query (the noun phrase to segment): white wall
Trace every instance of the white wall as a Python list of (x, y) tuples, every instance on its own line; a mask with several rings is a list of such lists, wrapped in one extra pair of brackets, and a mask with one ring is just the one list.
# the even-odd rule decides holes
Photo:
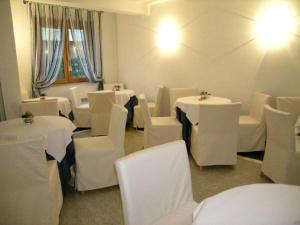
[[(134, 16), (118, 15), (117, 21), (119, 77), (120, 82), (126, 83), (127, 87), (139, 93), (143, 92), (154, 100), (157, 85), (163, 84), (169, 87), (198, 87), (206, 90), (217, 96), (224, 96), (236, 101), (241, 101), (243, 105), (243, 112), (247, 112), (254, 91), (264, 91), (274, 96), (281, 95), (300, 95), (300, 38), (295, 36), (286, 48), (266, 51), (259, 44), (254, 34), (255, 19), (259, 11), (270, 1), (256, 0), (247, 1), (243, 0), (226, 0), (222, 1), (212, 0), (172, 0), (152, 8), (150, 16)], [(155, 42), (156, 32), (161, 21), (167, 17), (171, 17), (176, 21), (181, 29), (181, 46), (174, 55), (163, 55), (159, 50)], [(299, 5), (295, 7), (297, 16), (300, 12)], [(291, 3), (296, 4), (296, 0)]]
[(30, 25), (28, 16), (27, 11), (27, 5), (22, 2), (23, 1), (17, 0), (10, 0), (13, 22), (13, 26), (15, 38), (15, 42), (17, 55), (18, 68), (20, 81), (21, 91), (21, 95), (30, 96), (31, 92), (31, 44)]
[(2, 89), (3, 93), (4, 103), (6, 114), (7, 119), (18, 117), (20, 116), (20, 85), (18, 73), (17, 60), (16, 50), (13, 29), (12, 14), (11, 16), (10, 1), (8, 0), (0, 0), (0, 26), (2, 30), (2, 34), (0, 36), (0, 78), (2, 85)]

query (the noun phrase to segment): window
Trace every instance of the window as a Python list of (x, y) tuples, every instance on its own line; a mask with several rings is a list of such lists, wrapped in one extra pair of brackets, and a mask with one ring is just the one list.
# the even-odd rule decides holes
[[(80, 62), (80, 58), (76, 49), (76, 48), (80, 48), (84, 47), (79, 43), (83, 42), (83, 30), (81, 29), (75, 29), (72, 36), (71, 30), (69, 28), (68, 33), (68, 35), (66, 35), (64, 49), (63, 57), (60, 69), (55, 83), (59, 84), (66, 83), (84, 82), (87, 81), (82, 65)], [(73, 40), (74, 37), (77, 42), (77, 45)]]

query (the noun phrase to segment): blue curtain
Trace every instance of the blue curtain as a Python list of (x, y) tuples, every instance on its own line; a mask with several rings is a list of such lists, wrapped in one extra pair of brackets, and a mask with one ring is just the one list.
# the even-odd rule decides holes
[(80, 60), (80, 62), (86, 76), (90, 82), (99, 82), (98, 89), (103, 89), (102, 70), (101, 32), (101, 12), (91, 11), (81, 9), (69, 8), (67, 10), (67, 14), (69, 25), (69, 38), (73, 41), (75, 48), (73, 49), (74, 53)]
[(29, 2), (28, 5), (29, 14), (31, 22), (32, 36), (32, 92), (33, 96), (38, 95), (40, 89), (48, 87), (55, 82), (62, 62), (63, 57), (64, 43), (65, 38), (66, 14), (66, 9), (62, 7), (52, 5), (42, 4), (38, 4)]

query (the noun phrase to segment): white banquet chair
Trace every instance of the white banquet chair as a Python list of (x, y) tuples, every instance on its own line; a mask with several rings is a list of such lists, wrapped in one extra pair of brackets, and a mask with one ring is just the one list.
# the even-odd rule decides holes
[(125, 225), (192, 225), (192, 214), (197, 204), (193, 199), (192, 191), (190, 166), (184, 141), (176, 141), (174, 142), (165, 144), (140, 151), (127, 156), (116, 161), (116, 166), (120, 187)]
[(254, 96), (250, 109), (249, 115), (240, 116), (239, 121), (239, 139), (238, 152), (262, 151), (265, 149), (266, 131), (265, 123), (264, 108), (265, 104), (270, 104), (271, 96), (266, 94), (257, 92)]
[(73, 87), (69, 89), (70, 98), (72, 105), (72, 109), (74, 116), (75, 121), (73, 122), (75, 123), (77, 127), (85, 128), (89, 128), (91, 125), (90, 120), (90, 116), (89, 105), (86, 101), (86, 103), (82, 103), (80, 97), (80, 95), (78, 87)]
[(169, 89), (170, 101), (170, 110), (171, 116), (176, 116), (176, 112), (174, 108), (174, 105), (177, 99), (182, 97), (193, 96), (198, 96), (199, 94), (199, 89), (197, 88), (171, 88)]
[(144, 148), (145, 148), (166, 143), (171, 141), (180, 140), (182, 139), (182, 126), (180, 122), (174, 117), (151, 117), (151, 115), (148, 106), (147, 101), (144, 94), (141, 94), (138, 98), (138, 100), (141, 106), (143, 115), (144, 123)]
[[(158, 87), (158, 90), (156, 98), (156, 102), (149, 102), (147, 103), (151, 116), (156, 117), (162, 116), (161, 115), (161, 113), (160, 113), (163, 95), (164, 85), (163, 87), (162, 85)], [(140, 128), (144, 128), (144, 123), (142, 111), (140, 105), (136, 105), (134, 108), (134, 112), (133, 127)]]
[(297, 120), (300, 115), (300, 97), (277, 97), (276, 99), (277, 109), (285, 112), (289, 112), (291, 115), (293, 119), (293, 123), (295, 124)]
[(108, 136), (81, 138), (74, 139), (75, 148), (76, 170), (75, 182), (77, 190), (82, 191), (90, 190), (112, 186), (118, 184), (117, 178), (114, 166), (115, 160), (123, 156), (124, 156), (124, 142), (125, 130), (127, 114), (127, 110), (122, 106), (115, 104), (112, 109)]
[(124, 89), (124, 84), (122, 83), (105, 83), (103, 84), (104, 90), (112, 90), (116, 87), (114, 86), (119, 86), (121, 91), (122, 90)]
[(239, 103), (229, 103), (231, 104), (215, 105), (201, 105), (199, 109), (199, 124), (192, 127), (191, 148), (191, 153), (197, 165), (201, 166), (222, 165), (235, 165), (237, 162), (238, 129), (238, 122), (241, 104)]
[(294, 128), (293, 117), (290, 112), (285, 112), (274, 109), (267, 105), (265, 107), (266, 113), (267, 135), (267, 141), (266, 148), (262, 165), (262, 172), (272, 180), (277, 183), (293, 184), (300, 185), (300, 140), (299, 136), (295, 136), (295, 132)]
[(23, 102), (21, 104), (21, 109), (22, 113), (24, 113), (28, 111), (32, 113), (35, 116), (47, 116), (51, 115), (54, 116), (59, 116), (58, 102), (57, 98), (52, 100), (33, 101)]
[(34, 140), (0, 142), (0, 151), (1, 155), (0, 160), (1, 168), (0, 173), (1, 185), (0, 200), (0, 224), (7, 225), (30, 225), (34, 224), (59, 225), (59, 216), (63, 200), (60, 180), (56, 160), (46, 161), (44, 143), (42, 139), (36, 139)]
[(102, 91), (100, 92), (94, 92), (88, 93), (88, 97), (90, 112), (91, 120), (90, 118), (91, 124), (91, 133), (93, 136), (102, 135), (107, 135), (108, 133), (109, 126), (112, 107), (115, 104), (116, 100), (115, 93), (112, 91)]

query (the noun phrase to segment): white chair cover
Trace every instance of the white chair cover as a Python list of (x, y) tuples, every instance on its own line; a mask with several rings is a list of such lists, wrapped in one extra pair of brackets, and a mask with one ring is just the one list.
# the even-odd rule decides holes
[(104, 90), (113, 90), (114, 89), (116, 85), (120, 86), (120, 90), (123, 90), (124, 88), (124, 84), (122, 83), (104, 83)]
[(94, 137), (82, 138), (74, 139), (76, 164), (76, 174), (75, 181), (77, 190), (81, 191), (90, 190), (106, 187), (118, 184), (117, 178), (114, 166), (115, 160), (123, 156), (124, 156), (124, 142), (126, 122), (127, 114), (127, 110), (122, 106), (115, 104), (112, 109), (108, 136)]
[(41, 138), (36, 140), (13, 142), (4, 142), (0, 143), (0, 151), (1, 155), (0, 160), (1, 167), (0, 174), (1, 183), (0, 202), (0, 224), (7, 225), (31, 225), (35, 224), (52, 225), (59, 225), (59, 216), (62, 205), (62, 196), (60, 180), (56, 161), (46, 161), (45, 150), (42, 148), (43, 142)]
[[(160, 111), (161, 113), (161, 107), (163, 95), (164, 86), (159, 86), (158, 88), (158, 92), (156, 98), (156, 102), (148, 102), (148, 107), (150, 111), (151, 116), (156, 117), (157, 117), (161, 116)], [(133, 126), (137, 128), (144, 128), (143, 114), (142, 113), (141, 107), (140, 105), (136, 105), (134, 108), (134, 115)]]
[(79, 87), (73, 87), (69, 89), (70, 98), (72, 105), (72, 109), (74, 116), (75, 120), (74, 123), (75, 123), (77, 127), (91, 127), (90, 116), (89, 104), (85, 103), (81, 103), (80, 94), (78, 88)]
[(266, 130), (265, 125), (264, 107), (266, 104), (270, 104), (271, 96), (266, 94), (260, 93), (255, 93), (251, 106), (249, 115), (245, 116), (240, 116), (239, 121), (239, 139), (238, 152), (262, 151), (265, 149)]
[(107, 135), (108, 133), (110, 119), (112, 107), (115, 102), (116, 102), (115, 93), (112, 91), (102, 91), (100, 92), (96, 92), (88, 93), (89, 105), (90, 105), (91, 125), (91, 134), (95, 136), (98, 135)]
[(291, 113), (291, 115), (293, 119), (294, 124), (295, 124), (297, 120), (300, 115), (300, 97), (277, 97), (277, 109), (282, 111)]
[(174, 105), (177, 99), (182, 97), (193, 96), (197, 96), (199, 95), (199, 91), (198, 88), (171, 88), (169, 89), (170, 101), (170, 108), (171, 116), (176, 116), (176, 111), (175, 113)]
[(216, 105), (201, 105), (199, 109), (199, 126), (193, 126), (192, 132), (191, 147), (191, 153), (195, 161), (199, 166), (221, 165), (233, 165), (237, 163), (238, 128), (238, 121), (240, 110), (240, 103), (230, 103), (232, 104)]
[(267, 141), (265, 153), (263, 162), (262, 167), (262, 172), (270, 178), (275, 182), (278, 183), (295, 184), (300, 185), (300, 138), (295, 138), (293, 119), (293, 117), (290, 113), (277, 110), (274, 109), (269, 106), (265, 106), (266, 111), (267, 133)]
[(46, 116), (48, 115), (59, 116), (58, 102), (56, 98), (52, 100), (35, 101), (29, 102), (23, 102), (21, 103), (22, 113), (24, 113), (27, 111), (31, 112), (34, 116)]
[(180, 140), (182, 139), (182, 127), (181, 123), (177, 121), (178, 120), (174, 117), (151, 117), (150, 113), (145, 96), (142, 94), (138, 97), (139, 103), (141, 106), (143, 115), (144, 123), (144, 148), (149, 147), (166, 143), (171, 141)]
[(193, 199), (192, 192), (190, 168), (184, 141), (176, 141), (137, 152), (120, 159), (115, 162), (120, 186), (125, 224), (126, 225), (183, 225), (192, 224), (192, 212), (197, 205)]

